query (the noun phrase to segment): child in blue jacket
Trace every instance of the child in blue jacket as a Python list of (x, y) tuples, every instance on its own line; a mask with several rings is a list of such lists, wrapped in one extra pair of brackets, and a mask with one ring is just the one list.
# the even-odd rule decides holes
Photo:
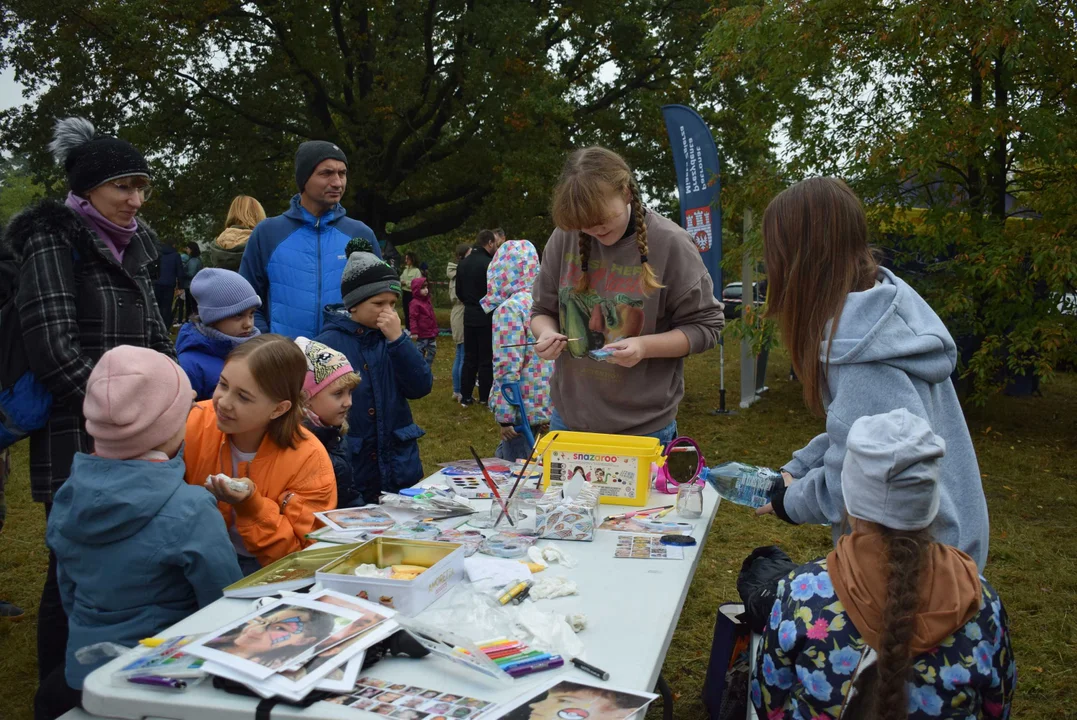
[(95, 442), (95, 454), (76, 453), (68, 480), (56, 494), (47, 524), (47, 543), (56, 556), (61, 599), (70, 624), (66, 663), (41, 681), (35, 717), (57, 717), (78, 704), (85, 677), (105, 661), (86, 666), (75, 659), (77, 650), (103, 641), (133, 647), (221, 597), (223, 588), (242, 578), (234, 550), (213, 496), (202, 488), (186, 484), (182, 447), (194, 394), (186, 374), (170, 358), (150, 349), (122, 345), (105, 353), (89, 376), (83, 408), (88, 432)]
[(342, 277), (341, 288), (344, 304), (325, 308), (325, 329), (315, 340), (343, 353), (363, 379), (352, 394), (353, 403), (348, 418), (348, 440), (352, 458), (353, 484), (366, 503), (377, 503), (381, 492), (395, 492), (413, 485), (424, 477), (417, 440), (425, 433), (413, 420), (408, 401), (426, 396), (431, 391), (433, 379), (430, 368), (402, 328), (400, 318), (395, 309), (401, 290), (399, 278), (388, 264), (370, 252), (355, 252), (350, 255)]
[(250, 283), (237, 273), (225, 269), (208, 268), (201, 271), (191, 282), (190, 291), (198, 304), (198, 316), (181, 327), (176, 340), (177, 360), (189, 378), (199, 401), (211, 399), (218, 382), (225, 359), (236, 346), (261, 333), (254, 323), (255, 311), (263, 304)]

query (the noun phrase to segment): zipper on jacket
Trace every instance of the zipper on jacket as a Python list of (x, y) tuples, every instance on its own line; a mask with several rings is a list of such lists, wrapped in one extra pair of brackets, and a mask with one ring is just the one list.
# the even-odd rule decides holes
[(320, 217), (315, 220), (315, 226), (317, 234), (316, 241), (317, 263), (317, 286), (315, 302), (315, 322), (316, 324), (315, 337), (321, 332), (322, 321), (321, 304), (322, 282), (322, 260), (320, 238)]

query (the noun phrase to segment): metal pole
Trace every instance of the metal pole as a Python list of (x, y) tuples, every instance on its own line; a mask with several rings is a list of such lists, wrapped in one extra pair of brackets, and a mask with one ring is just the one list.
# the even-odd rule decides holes
[[(754, 297), (752, 282), (752, 259), (747, 243), (752, 224), (752, 210), (745, 208), (743, 222), (743, 236), (744, 248), (742, 258), (742, 278), (741, 317), (743, 323), (745, 315), (745, 308), (753, 307)], [(740, 405), (742, 409), (747, 408), (757, 399), (755, 377), (755, 359), (752, 353), (751, 343), (746, 339), (741, 341), (741, 398)]]

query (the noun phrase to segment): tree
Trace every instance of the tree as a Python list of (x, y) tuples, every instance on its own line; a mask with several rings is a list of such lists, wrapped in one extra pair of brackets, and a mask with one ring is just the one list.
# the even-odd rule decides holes
[(5, 160), (0, 157), (0, 228), (4, 227), (10, 220), (16, 214), (44, 195), (44, 188), (34, 182), (26, 168), (26, 162), (16, 158)]
[(791, 181), (812, 174), (837, 174), (852, 183), (865, 201), (874, 233), (892, 261), (924, 294), (960, 342), (965, 376), (973, 382), (973, 399), (980, 403), (1016, 375), (1049, 376), (1056, 364), (1073, 356), (1077, 326), (1058, 311), (1058, 298), (1077, 282), (1077, 3), (973, 0), (962, 3), (857, 0), (828, 2), (765, 0), (758, 2), (725, 2), (717, 9), (706, 52), (718, 80), (740, 88), (740, 108), (759, 136), (783, 140), (778, 176)]
[(703, 38), (707, 0), (590, 0), (585, 2), (441, 0), (386, 2), (284, 0), (279, 2), (104, 0), (97, 2), (10, 0), (0, 15), (0, 37), (7, 49), (5, 59), (41, 95), (35, 104), (5, 113), (0, 120), (0, 137), (29, 153), (40, 176), (54, 180), (42, 155), (54, 118), (77, 112), (87, 115), (106, 131), (119, 127), (125, 137), (150, 154), (162, 191), (147, 210), (159, 226), (175, 230), (193, 215), (222, 216), (232, 196), (242, 191), (260, 197), (273, 214), (294, 191), (292, 159), (299, 140), (333, 140), (347, 152), (351, 168), (346, 206), (350, 214), (367, 222), (381, 239), (400, 244), (453, 231), (478, 214), (532, 233), (548, 233), (548, 193), (567, 148), (595, 141), (625, 150), (645, 181), (672, 184), (658, 107), (666, 101), (689, 102), (702, 86), (695, 60)]

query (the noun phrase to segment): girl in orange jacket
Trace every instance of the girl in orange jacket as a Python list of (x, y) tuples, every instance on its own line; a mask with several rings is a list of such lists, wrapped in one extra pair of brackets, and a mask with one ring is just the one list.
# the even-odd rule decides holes
[(301, 396), (307, 365), (302, 351), (291, 340), (279, 335), (264, 334), (236, 347), (227, 359), (212, 399), (197, 404), (188, 417), (185, 448), (186, 482), (205, 486), (216, 498), (245, 575), (311, 544), (304, 538), (316, 522), (313, 513), (337, 507), (335, 475), (324, 445), (302, 427), (303, 414)]

